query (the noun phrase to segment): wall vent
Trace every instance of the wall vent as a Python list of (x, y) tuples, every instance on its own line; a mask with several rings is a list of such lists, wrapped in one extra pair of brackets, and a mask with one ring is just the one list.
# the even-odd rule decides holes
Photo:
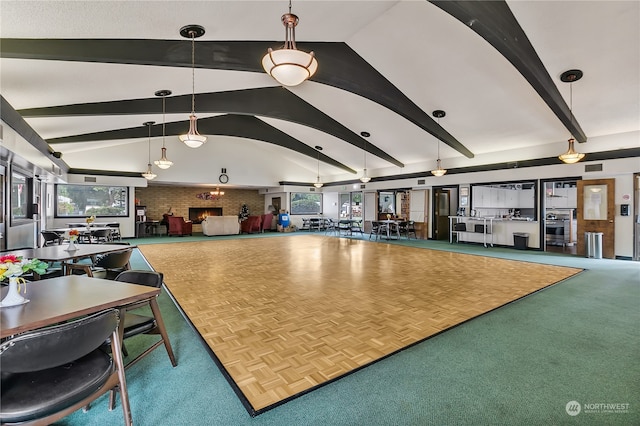
[(84, 178), (84, 182), (92, 183), (96, 183), (98, 178), (94, 177), (85, 176)]
[(603, 171), (603, 167), (602, 163), (598, 163), (600, 164), (586, 164), (584, 168), (584, 171), (587, 172), (598, 172)]
[(417, 182), (418, 185), (424, 185), (426, 181), (424, 180), (426, 179), (419, 179)]
[(311, 187), (310, 190), (310, 192), (315, 192), (316, 188), (315, 187)]
[(360, 185), (360, 189), (366, 189), (366, 185), (362, 184)]

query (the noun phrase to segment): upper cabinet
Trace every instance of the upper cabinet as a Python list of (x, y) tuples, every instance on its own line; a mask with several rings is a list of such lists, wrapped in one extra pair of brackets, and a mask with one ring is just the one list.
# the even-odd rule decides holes
[(512, 209), (533, 209), (535, 206), (534, 194), (535, 196), (534, 183), (528, 184), (506, 184), (484, 185), (472, 185), (472, 208), (486, 208), (501, 209), (505, 208)]

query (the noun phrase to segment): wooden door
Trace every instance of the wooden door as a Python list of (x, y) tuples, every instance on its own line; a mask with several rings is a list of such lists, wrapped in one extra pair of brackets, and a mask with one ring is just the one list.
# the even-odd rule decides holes
[(440, 188), (436, 188), (434, 191), (434, 206), (433, 210), (434, 214), (434, 223), (433, 238), (437, 240), (449, 240), (449, 221), (448, 217), (450, 214), (450, 194), (448, 189)]
[(585, 256), (585, 232), (599, 232), (603, 233), (602, 244), (602, 252), (603, 258), (608, 258), (613, 259), (615, 256), (615, 202), (615, 179), (598, 179), (594, 180), (579, 180), (577, 183), (577, 254)]

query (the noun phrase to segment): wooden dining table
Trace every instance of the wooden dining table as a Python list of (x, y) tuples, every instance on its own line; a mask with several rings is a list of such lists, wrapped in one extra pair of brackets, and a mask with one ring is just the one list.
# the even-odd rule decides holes
[[(25, 283), (26, 292), (22, 295), (30, 301), (21, 305), (6, 307), (0, 307), (0, 339), (13, 335), (62, 322), (111, 308), (117, 308), (124, 312), (124, 308), (128, 305), (155, 298), (161, 292), (159, 288), (84, 276), (70, 275), (29, 282)], [(7, 294), (8, 286), (1, 289), (2, 299)]]
[(30, 249), (22, 249), (8, 252), (5, 254), (13, 254), (27, 258), (36, 258), (45, 262), (61, 262), (63, 273), (66, 274), (66, 266), (69, 262), (73, 262), (101, 254), (126, 250), (130, 248), (135, 248), (135, 245), (112, 244), (76, 244), (76, 250), (68, 251), (68, 245), (66, 243), (59, 245), (54, 245)]
[[(119, 309), (121, 321), (117, 328), (120, 344), (122, 341), (124, 328), (122, 324), (127, 306), (148, 300), (157, 307), (156, 298), (160, 292), (160, 288), (81, 276), (64, 276), (27, 283), (25, 296), (29, 301), (25, 304), (7, 307), (0, 307), (0, 338), (5, 338), (22, 333), (57, 324), (112, 308)], [(114, 355), (119, 368), (121, 401), (130, 417), (124, 423), (132, 424), (123, 363), (120, 351)], [(157, 324), (162, 333), (167, 334), (160, 316)], [(8, 288), (2, 288), (1, 293), (2, 299), (7, 294)]]

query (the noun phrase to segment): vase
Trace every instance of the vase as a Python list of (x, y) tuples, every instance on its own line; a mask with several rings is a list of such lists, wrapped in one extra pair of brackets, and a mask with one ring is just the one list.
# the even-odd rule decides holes
[(68, 247), (65, 250), (70, 252), (75, 251), (79, 248), (77, 246), (75, 242), (76, 241), (70, 240), (69, 243)]
[(18, 289), (18, 283), (19, 277), (11, 276), (9, 279), (9, 290), (7, 294), (4, 299), (0, 302), (0, 307), (6, 307), (20, 305), (29, 302), (29, 300), (23, 297), (20, 293)]

